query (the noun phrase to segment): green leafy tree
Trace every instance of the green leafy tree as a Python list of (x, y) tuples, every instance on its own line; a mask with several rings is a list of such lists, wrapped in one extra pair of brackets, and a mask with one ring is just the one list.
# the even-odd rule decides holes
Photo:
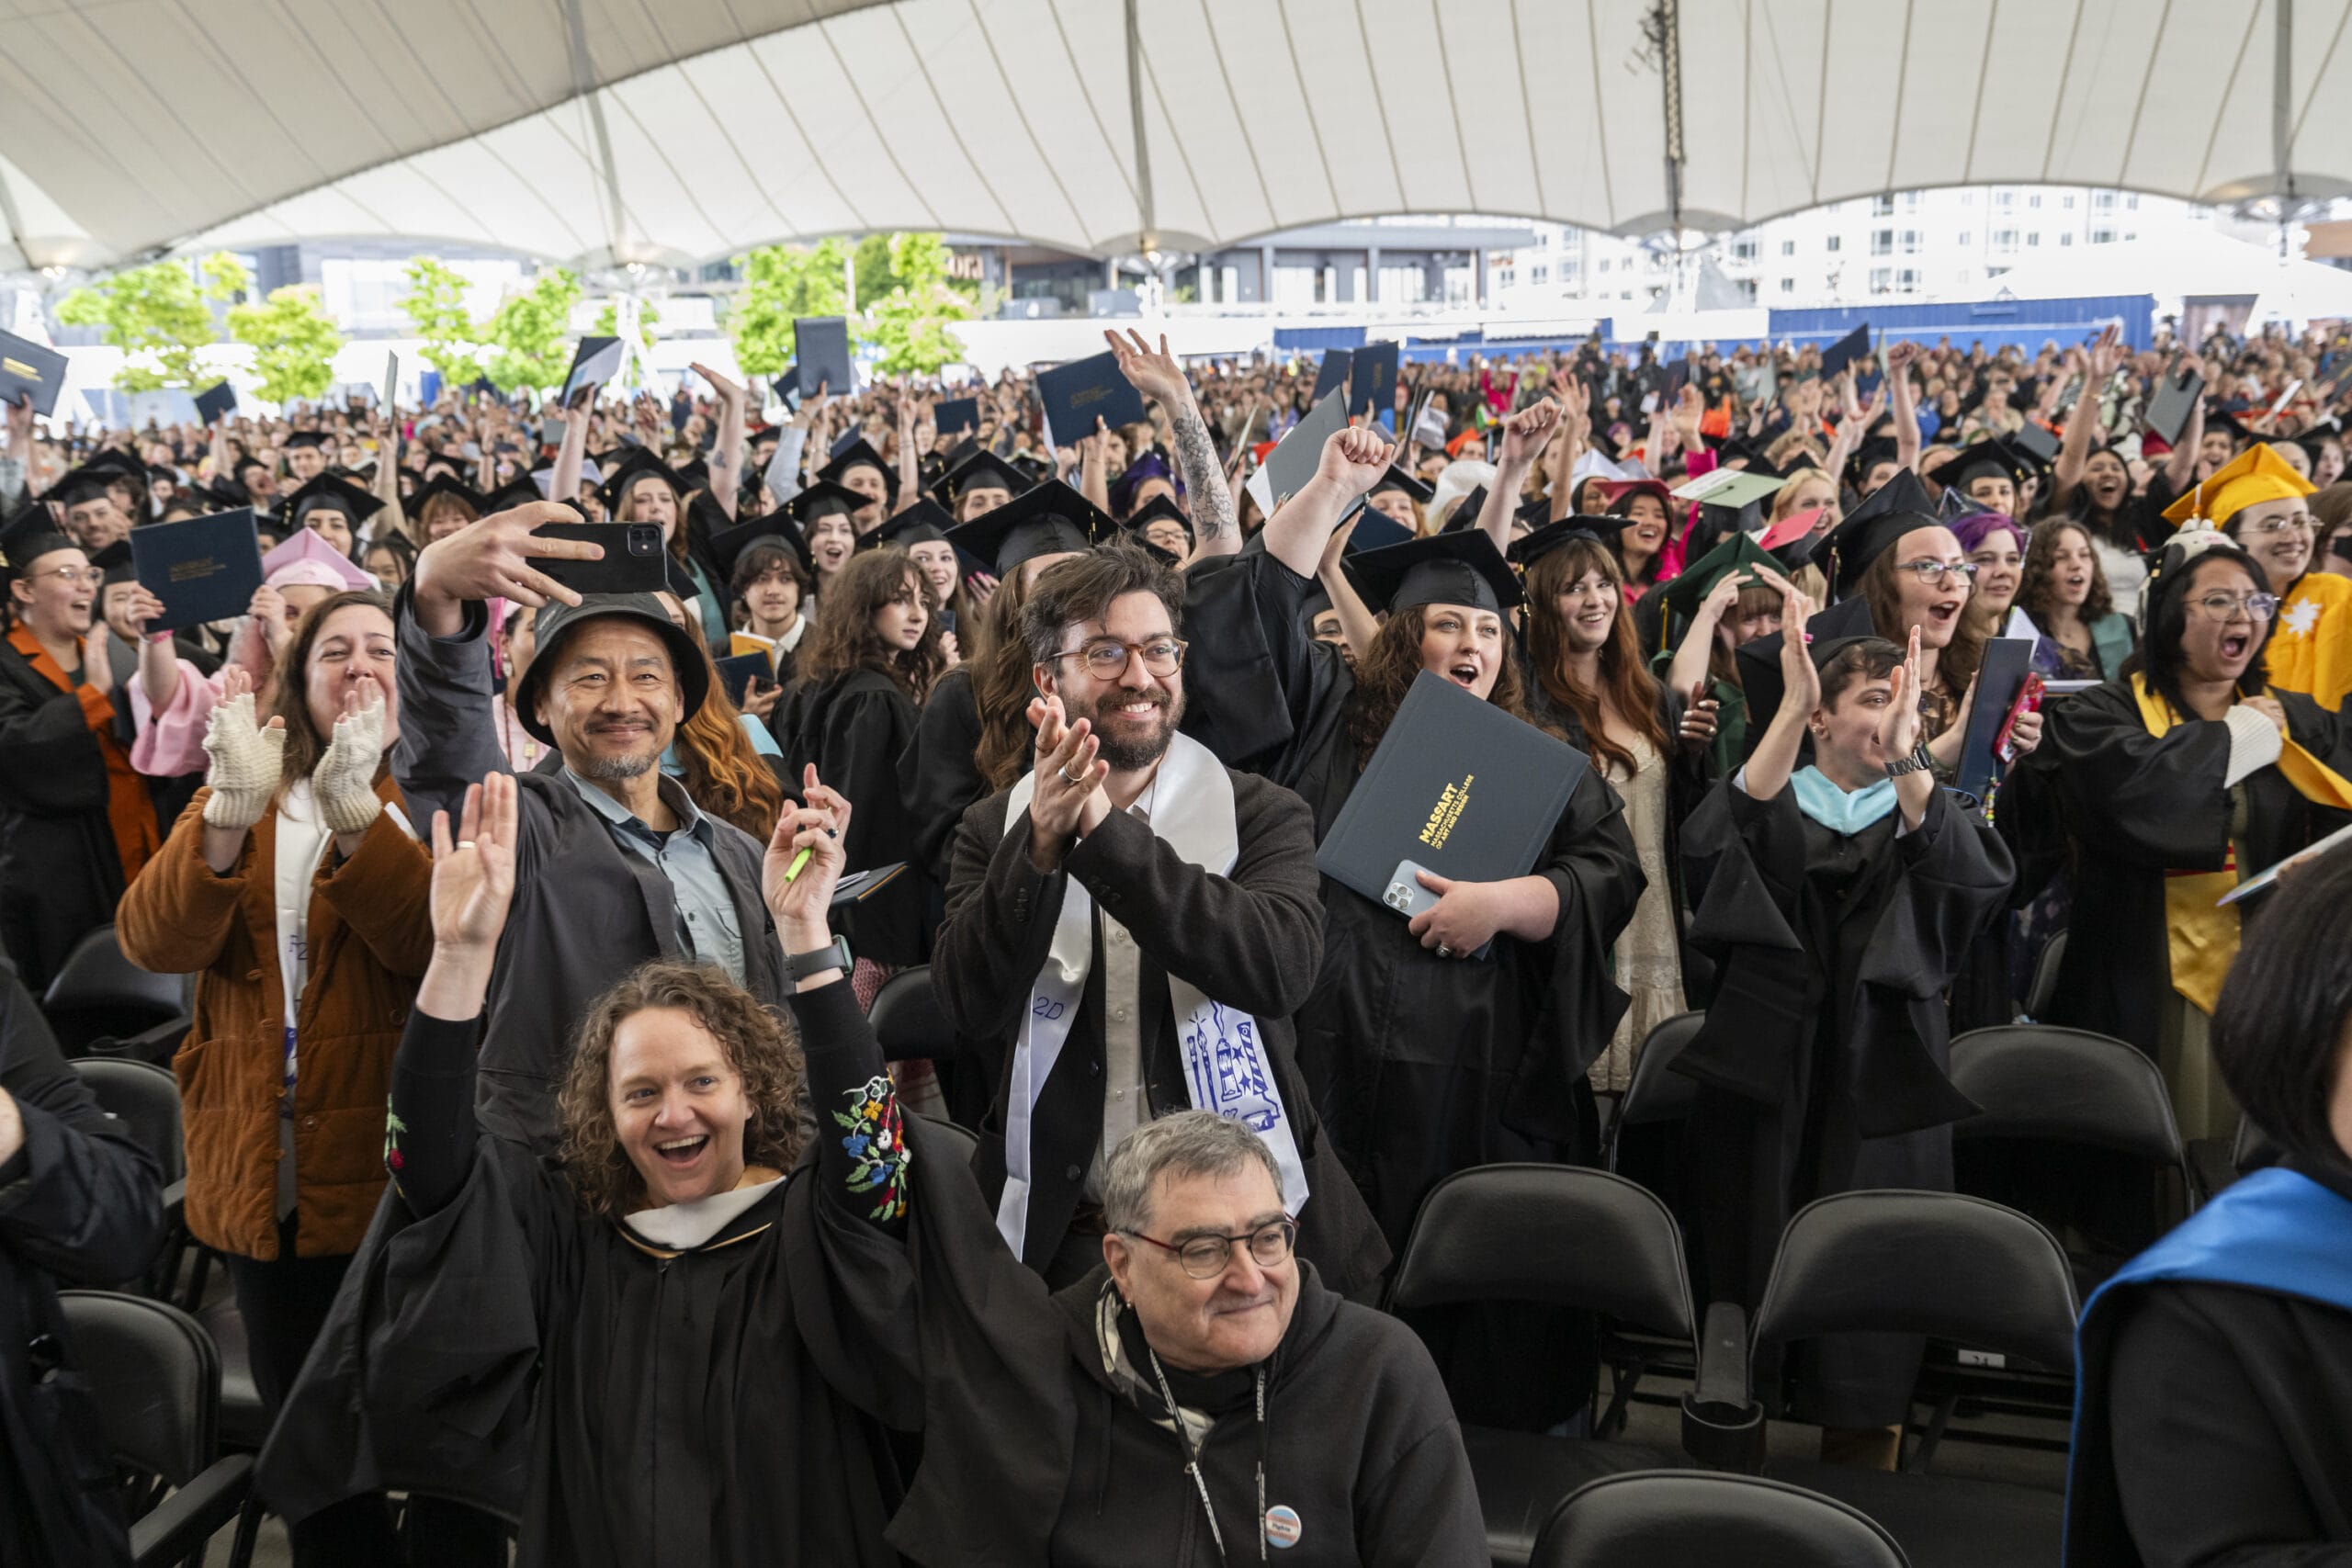
[(133, 393), (168, 388), (197, 389), (219, 378), (198, 363), (198, 352), (218, 341), (220, 330), (212, 310), (213, 302), (232, 300), (252, 287), (249, 272), (235, 257), (222, 251), (195, 265), (172, 259), (129, 270), (70, 292), (58, 306), (58, 318), (64, 324), (98, 327), (105, 343), (124, 352), (125, 360), (114, 381), (119, 389)]
[(948, 322), (971, 319), (973, 311), (967, 298), (948, 285), (948, 251), (940, 233), (909, 232), (891, 235), (888, 247), (894, 285), (889, 294), (871, 302), (866, 311), (867, 338), (878, 351), (876, 368), (886, 374), (932, 375), (944, 366), (964, 359), (963, 343), (948, 328)]
[(332, 363), (345, 338), (324, 309), (316, 289), (308, 286), (288, 286), (272, 290), (265, 302), (235, 305), (226, 314), (230, 337), (255, 350), (256, 391), (263, 400), (282, 404), (292, 400), (314, 400), (324, 395), (333, 382)]
[(483, 373), (483, 357), (477, 345), (479, 339), (464, 303), (468, 284), (464, 276), (434, 256), (418, 256), (405, 269), (411, 290), (398, 302), (422, 341), (419, 353), (450, 384), (464, 386)]
[(828, 239), (812, 247), (767, 246), (741, 257), (744, 283), (734, 298), (727, 323), (739, 366), (747, 377), (761, 378), (775, 376), (797, 356), (793, 325), (795, 319), (845, 314), (845, 272), (850, 261), (850, 248), (838, 239)]
[[(653, 330), (660, 321), (659, 306), (652, 300), (645, 300), (640, 304), (638, 318), (639, 348), (650, 350), (655, 344), (658, 334)], [(606, 300), (598, 316), (594, 332), (602, 335), (617, 335), (619, 331), (617, 300)]]
[(896, 272), (892, 254), (893, 236), (878, 232), (865, 235), (858, 243), (854, 252), (853, 267), (855, 278), (857, 305), (863, 310), (884, 299), (903, 281)]
[(550, 389), (560, 385), (571, 363), (571, 351), (569, 323), (571, 311), (583, 296), (579, 276), (568, 268), (557, 267), (543, 269), (534, 276), (528, 288), (503, 300), (483, 330), (482, 339), (492, 352), (487, 375), (499, 390), (509, 392), (524, 388)]

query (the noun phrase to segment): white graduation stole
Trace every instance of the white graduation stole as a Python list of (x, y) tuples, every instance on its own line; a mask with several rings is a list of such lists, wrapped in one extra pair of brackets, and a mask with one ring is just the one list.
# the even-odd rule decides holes
[[(1033, 986), (1012, 1066), (1006, 1140), (1007, 1179), (998, 1211), (998, 1229), (1017, 1257), (1023, 1251), (1032, 1173), (1031, 1134), (1035, 1103), (1064, 1046), (1083, 997), (1094, 947), (1091, 897), (1077, 879), (1068, 877), (1046, 962)], [(1298, 1149), (1253, 1017), (1214, 1000), (1172, 974), (1168, 977), (1192, 1107), (1246, 1123), (1267, 1143), (1282, 1173), (1283, 1207), (1295, 1219), (1309, 1195)], [(1152, 829), (1191, 864), (1227, 876), (1238, 854), (1238, 829), (1231, 780), (1212, 751), (1179, 732), (1157, 772)], [(1023, 776), (1011, 790), (1006, 813), (1007, 834), (1026, 818), (1035, 785), (1035, 773)]]

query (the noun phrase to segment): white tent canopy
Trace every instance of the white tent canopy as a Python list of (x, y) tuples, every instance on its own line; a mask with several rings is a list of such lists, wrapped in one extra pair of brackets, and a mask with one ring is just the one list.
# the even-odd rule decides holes
[(2190, 299), (2257, 299), (2255, 320), (2279, 319), (2301, 321), (2318, 318), (2352, 318), (2352, 273), (2299, 258), (2280, 258), (2275, 251), (2213, 233), (2199, 233), (2186, 238), (2142, 239), (2088, 248), (2051, 251), (1976, 288), (1973, 298), (2054, 299), (2105, 296), (2117, 292), (2117, 279), (2130, 279), (2132, 292), (2149, 294), (2166, 303)]
[[(2128, 187), (2210, 202), (2352, 192), (2352, 0), (2295, 0), (2282, 49), (2282, 0), (2064, 0), (2031, 6), (1989, 0), (1682, 0), (1666, 48), (1645, 36), (1655, 0), (205, 0), (17, 7), (0, 27), (0, 266), (109, 265), (170, 251), (364, 236), (501, 247), (562, 260), (697, 263), (772, 241), (909, 227), (1022, 239), (1093, 254), (1206, 248), (1336, 218), (1454, 211), (1520, 215), (1634, 234), (1668, 225), (1724, 230), (1846, 197), (1953, 184), (2045, 182)], [(1679, 105), (1679, 206), (1669, 194), (1669, 100)]]

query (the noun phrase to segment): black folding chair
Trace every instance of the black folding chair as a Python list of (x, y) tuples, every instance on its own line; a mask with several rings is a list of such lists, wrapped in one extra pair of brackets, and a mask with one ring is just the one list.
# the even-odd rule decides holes
[(163, 1199), (169, 1225), (167, 1237), (143, 1285), (144, 1293), (168, 1301), (179, 1277), (190, 1241), (185, 1223), (186, 1161), (182, 1133), (180, 1090), (172, 1073), (136, 1059), (97, 1056), (74, 1058), (71, 1064), (101, 1109), (119, 1122), (155, 1161), (164, 1183)]
[(1759, 1477), (1694, 1471), (1620, 1473), (1591, 1482), (1563, 1501), (1546, 1522), (1530, 1561), (1532, 1568), (1910, 1568), (1909, 1559), (1885, 1529), (1849, 1504), (1796, 1486)]
[[(1433, 1188), (1421, 1206), (1391, 1290), (1390, 1310), (1409, 1311), (1463, 1303), (1535, 1303), (1589, 1311), (1691, 1342), (1694, 1316), (1679, 1228), (1660, 1201), (1629, 1181), (1598, 1169), (1539, 1164), (1502, 1164), (1458, 1171)], [(1543, 1522), (1557, 1502), (1588, 1480), (1620, 1470), (1657, 1468), (1666, 1458), (1655, 1450), (1618, 1442), (1497, 1430), (1466, 1424), (1462, 1428), (1487, 1523), (1490, 1551), (1496, 1563), (1526, 1563)], [(1621, 1374), (1614, 1400), (1594, 1429), (1605, 1434), (1616, 1427), (1634, 1382)]]
[(1982, 1111), (1953, 1126), (1955, 1188), (2027, 1213), (2059, 1235), (2077, 1238), (2069, 1249), (2076, 1269), (2078, 1292), (2084, 1294), (2186, 1216), (2199, 1196), (2160, 1070), (2149, 1057), (2127, 1043), (2093, 1032), (2036, 1023), (1973, 1030), (1951, 1042), (1950, 1077)]
[(79, 1290), (58, 1294), (72, 1337), (74, 1360), (90, 1391), (116, 1457), (132, 1477), (133, 1514), (130, 1533), (133, 1560), (141, 1568), (202, 1561), (206, 1545), (232, 1517), (238, 1523), (230, 1555), (231, 1568), (250, 1563), (261, 1509), (252, 1492), (253, 1456), (216, 1453), (216, 1421), (221, 1371), (213, 1343), (193, 1318), (168, 1304), (136, 1296)]
[[(2030, 1217), (1975, 1197), (1928, 1191), (1869, 1190), (1827, 1196), (1801, 1209), (1786, 1228), (1753, 1324), (1753, 1349), (1843, 1333), (1901, 1333), (1966, 1348), (2008, 1371), (2018, 1360), (2054, 1381), (2070, 1379), (2078, 1304), (2071, 1265), (2053, 1237)], [(1808, 1461), (1767, 1461), (1763, 1472), (1848, 1503), (1884, 1525), (1919, 1568), (1975, 1568), (1984, 1563), (2056, 1562), (2062, 1546), (2063, 1498), (2056, 1491), (1927, 1473), (1963, 1388), (1934, 1388), (1924, 1372), (1922, 1389), (1935, 1404), (1934, 1415), (1900, 1473)]]
[(1602, 1140), (1603, 1162), (1611, 1170), (1618, 1169), (1622, 1139), (1627, 1129), (1680, 1122), (1689, 1116), (1696, 1099), (1696, 1080), (1670, 1070), (1672, 1063), (1692, 1041), (1707, 1016), (1703, 1010), (1690, 1010), (1666, 1019), (1648, 1032), (1637, 1054), (1633, 1077), (1626, 1092), (1620, 1099)]
[(133, 965), (121, 953), (112, 925), (94, 929), (77, 942), (48, 987), (41, 1004), (63, 1051), (70, 1056), (85, 1053), (95, 1041), (110, 1038), (117, 1042), (184, 1032), (192, 1010), (193, 976), (154, 974)]
[(2025, 1000), (2023, 1021), (2030, 1021), (2045, 1017), (2055, 997), (2060, 971), (2063, 964), (2068, 939), (2066, 931), (2061, 930), (2052, 935), (2039, 955)]

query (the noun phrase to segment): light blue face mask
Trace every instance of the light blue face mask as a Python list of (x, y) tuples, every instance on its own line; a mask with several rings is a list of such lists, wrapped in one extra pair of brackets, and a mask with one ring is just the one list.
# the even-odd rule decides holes
[(1808, 766), (1792, 774), (1791, 784), (1800, 811), (1816, 823), (1849, 838), (1885, 818), (1896, 807), (1895, 781), (1884, 777), (1851, 794), (1843, 790), (1815, 767)]

